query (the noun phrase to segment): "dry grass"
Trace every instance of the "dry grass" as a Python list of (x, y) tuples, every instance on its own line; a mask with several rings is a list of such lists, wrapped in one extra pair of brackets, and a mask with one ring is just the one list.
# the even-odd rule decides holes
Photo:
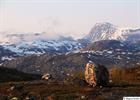
[[(112, 83), (108, 84), (108, 87), (104, 87), (102, 88), (98, 87), (92, 88), (94, 87), (85, 86), (81, 86), (67, 82), (66, 83), (62, 82), (54, 82), (40, 81), (42, 80), (27, 82), (28, 81), (16, 82), (1, 83), (0, 86), (0, 100), (6, 100), (11, 98), (15, 96), (20, 98), (21, 100), (27, 97), (28, 96), (33, 96), (38, 100), (94, 100), (92, 99), (99, 100), (123, 100), (121, 99), (125, 96), (140, 96), (140, 67), (130, 68), (124, 69), (116, 67), (113, 67), (113, 68), (109, 70), (110, 74), (110, 80), (112, 80)], [(10, 87), (14, 85), (16, 84), (24, 86), (22, 92), (16, 91), (9, 91)], [(78, 78), (83, 78), (83, 74), (80, 72), (75, 75), (76, 77), (81, 76)]]
[[(92, 99), (101, 100), (105, 100), (112, 99), (121, 100), (123, 96), (140, 96), (140, 85), (136, 85), (120, 86), (111, 86), (100, 88), (98, 87), (94, 88), (86, 86), (81, 87), (81, 86), (71, 84), (61, 83), (53, 83), (53, 82), (48, 84), (48, 82), (42, 81), (38, 81), (38, 83), (32, 84), (31, 84), (28, 82), (19, 82), (14, 84), (18, 84), (25, 86), (24, 87), (24, 92), (27, 94), (23, 96), (24, 95), (20, 93), (16, 93), (19, 91), (13, 92), (15, 91), (8, 92), (8, 90), (11, 86), (11, 83), (0, 84), (0, 94), (6, 95), (9, 96), (9, 95), (16, 96), (20, 98), (24, 98), (27, 96), (32, 95), (37, 98), (41, 100), (46, 100), (46, 98), (50, 98), (50, 100), (85, 100), (94, 100)], [(2, 98), (2, 96), (0, 97), (1, 98)], [(15, 83), (12, 83), (13, 84)], [(1, 100), (3, 99), (0, 99)]]
[(133, 85), (131, 84), (137, 85), (135, 84), (140, 84), (140, 66), (136, 66), (138, 67), (128, 68), (123, 69), (125, 68), (113, 67), (109, 70), (110, 76), (110, 80), (112, 80), (113, 84), (122, 84), (120, 85), (124, 84), (128, 84)]

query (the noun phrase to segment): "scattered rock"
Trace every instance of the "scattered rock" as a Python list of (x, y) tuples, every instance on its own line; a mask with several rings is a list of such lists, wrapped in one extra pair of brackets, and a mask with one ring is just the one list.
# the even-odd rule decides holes
[(83, 95), (82, 94), (81, 99), (85, 99), (86, 97), (87, 96)]
[(13, 99), (9, 99), (12, 100), (20, 100), (16, 97), (11, 98)]
[(44, 74), (42, 77), (42, 79), (47, 80), (51, 79), (53, 77), (51, 75), (47, 73), (48, 74)]

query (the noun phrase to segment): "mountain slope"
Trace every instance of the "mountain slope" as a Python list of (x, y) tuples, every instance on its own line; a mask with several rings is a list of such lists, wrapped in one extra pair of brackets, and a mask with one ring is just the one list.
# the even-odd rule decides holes
[[(79, 42), (70, 37), (67, 37), (59, 36), (59, 38), (51, 40), (42, 39), (38, 39), (33, 41), (23, 41), (27, 38), (23, 36), (25, 35), (21, 35), (24, 40), (23, 39), (19, 40), (21, 41), (16, 43), (10, 44), (6, 42), (4, 45), (0, 45), (2, 46), (6, 49), (11, 51), (12, 52), (17, 53), (17, 55), (21, 55), (36, 54), (42, 54), (47, 52), (52, 53), (64, 53), (69, 52), (75, 50), (81, 49), (84, 46)], [(34, 37), (36, 37), (35, 35)], [(20, 36), (19, 38), (21, 38)]]
[(106, 22), (102, 23), (96, 23), (95, 25), (91, 30), (88, 35), (85, 36), (84, 39), (89, 40), (91, 42), (93, 42), (103, 40), (115, 40), (130, 41), (135, 41), (140, 40), (140, 29), (127, 29), (121, 28), (110, 23)]
[(112, 50), (119, 49), (128, 49), (128, 46), (126, 45), (122, 42), (115, 40), (100, 40), (102, 41), (97, 41), (90, 44), (84, 48), (82, 49), (88, 51), (92, 50), (96, 51), (109, 50), (114, 49)]
[[(48, 53), (53, 54), (59, 55), (64, 54), (77, 52), (81, 50), (82, 49), (86, 51), (90, 51), (90, 50), (94, 51), (109, 50), (121, 49), (124, 51), (132, 51), (137, 49), (135, 48), (140, 48), (140, 29), (123, 29), (110, 23), (105, 22), (103, 23), (97, 23), (91, 30), (89, 34), (88, 34), (83, 38), (78, 40), (74, 40), (74, 39), (70, 37), (56, 36), (54, 36), (58, 38), (53, 39), (49, 39), (45, 33), (17, 33), (19, 34), (13, 33), (15, 34), (11, 33), (0, 34), (1, 39), (0, 42), (0, 63), (2, 63), (8, 60), (11, 60), (15, 58), (15, 57), (24, 56), (37, 55), (37, 56)], [(104, 40), (106, 41), (101, 41)]]
[(17, 55), (16, 53), (11, 51), (12, 50), (7, 49), (2, 46), (0, 46), (0, 63), (2, 63), (9, 60), (13, 59), (18, 56)]
[(55, 53), (60, 54), (70, 52), (77, 50), (79, 50), (83, 48), (89, 44), (97, 41), (106, 40), (114, 40), (134, 42), (140, 41), (140, 29), (124, 29), (107, 22), (103, 22), (105, 23), (96, 23), (95, 25), (87, 35), (83, 38), (78, 40), (75, 40), (71, 37), (55, 36), (53, 37), (58, 37), (54, 39), (50, 39), (48, 38), (46, 33), (10, 33), (0, 34), (0, 36), (2, 39), (0, 40), (0, 44), (3, 48), (15, 53), (20, 56), (32, 54), (42, 54), (47, 52), (51, 53)]
[(3, 67), (0, 67), (0, 74), (1, 78), (0, 76), (0, 82), (16, 81), (28, 81), (26, 80), (30, 81), (28, 80), (34, 80), (41, 79), (41, 75), (31, 74), (24, 73), (15, 69), (11, 69)]
[(57, 54), (51, 55), (53, 54), (43, 54), (39, 56), (35, 55), (32, 55), (24, 57), (20, 57), (4, 63), (3, 65), (4, 67), (13, 68), (13, 67), (21, 71), (27, 72), (30, 73), (36, 73), (41, 74), (50, 73), (54, 78), (58, 78), (58, 79), (62, 78), (62, 79), (67, 76), (72, 75), (78, 71), (84, 71), (85, 66), (88, 61), (94, 61), (95, 63), (99, 63), (104, 65), (108, 68), (109, 68), (115, 65), (118, 66), (125, 68), (128, 67), (133, 67), (137, 65), (140, 65), (140, 50), (139, 46), (132, 44), (129, 45), (125, 43), (119, 41), (113, 40), (102, 40), (104, 41), (99, 41), (92, 44), (88, 47), (85, 48), (81, 51), (77, 52), (73, 52), (59, 55)]

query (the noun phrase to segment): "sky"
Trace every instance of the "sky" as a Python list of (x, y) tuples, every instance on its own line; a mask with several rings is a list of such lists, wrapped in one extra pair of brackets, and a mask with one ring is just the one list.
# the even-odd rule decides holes
[(117, 25), (121, 27), (125, 27), (140, 28), (140, 0), (0, 0), (0, 32), (5, 32), (3, 31), (12, 32), (45, 32), (48, 34), (58, 34), (69, 35), (74, 37), (79, 38), (89, 33), (90, 29), (95, 25), (93, 24), (104, 22), (109, 22), (113, 24)]

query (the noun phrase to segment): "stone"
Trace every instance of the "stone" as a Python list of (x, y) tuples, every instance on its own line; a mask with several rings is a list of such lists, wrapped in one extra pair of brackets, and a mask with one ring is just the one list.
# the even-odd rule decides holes
[(93, 63), (94, 62), (90, 61), (86, 64), (85, 71), (85, 79), (86, 81), (89, 85), (94, 87), (98, 85), (101, 86), (106, 86), (108, 84), (109, 80), (109, 73), (106, 67), (102, 65)]
[(47, 73), (48, 74), (44, 74), (42, 77), (42, 79), (47, 80), (51, 79), (51, 75)]

